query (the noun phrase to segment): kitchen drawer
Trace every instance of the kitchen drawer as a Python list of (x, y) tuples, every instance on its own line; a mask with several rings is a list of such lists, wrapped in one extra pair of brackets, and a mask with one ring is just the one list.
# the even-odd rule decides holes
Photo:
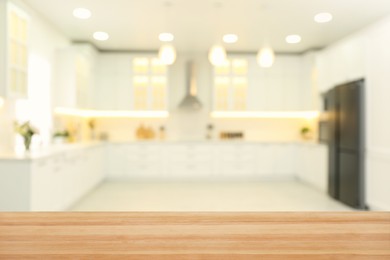
[(221, 144), (216, 147), (216, 151), (224, 153), (224, 152), (233, 153), (254, 153), (256, 149), (255, 150), (256, 146), (254, 145), (228, 144)]
[(204, 179), (205, 177), (212, 176), (213, 174), (214, 169), (212, 165), (208, 164), (185, 163), (184, 163), (180, 164), (175, 164), (167, 165), (166, 170), (167, 178), (174, 178), (195, 180), (198, 179)]
[(252, 165), (235, 163), (229, 163), (231, 164), (218, 165), (217, 171), (216, 175), (222, 177), (226, 176), (227, 177), (233, 177), (238, 179), (244, 177), (248, 177), (255, 176), (256, 172), (256, 168)]
[(165, 161), (169, 163), (184, 162), (200, 162), (198, 163), (204, 162), (208, 162), (213, 160), (212, 154), (201, 154), (197, 153), (191, 154), (193, 153), (189, 153), (187, 154), (165, 154), (163, 158), (164, 158)]
[(255, 163), (256, 156), (254, 154), (242, 153), (221, 153), (216, 157), (217, 161), (222, 162), (230, 161), (237, 162)]
[(157, 162), (162, 160), (161, 155), (160, 153), (130, 153), (124, 155), (125, 159), (125, 160), (133, 162), (142, 161), (153, 162)]
[(125, 166), (125, 174), (137, 174), (137, 172), (148, 171), (156, 171), (156, 172), (165, 170), (164, 169), (164, 165), (160, 162), (152, 163), (144, 161), (139, 161), (141, 162), (127, 162)]
[(189, 153), (196, 154), (209, 153), (213, 150), (214, 146), (210, 145), (205, 145), (189, 144), (186, 144), (182, 145), (167, 145), (166, 148), (167, 153), (174, 154), (185, 154)]
[(158, 152), (163, 150), (165, 146), (163, 145), (156, 145), (148, 144), (144, 144), (142, 145), (128, 145), (124, 147), (124, 151), (122, 152), (129, 153), (140, 153), (145, 154), (153, 152)]

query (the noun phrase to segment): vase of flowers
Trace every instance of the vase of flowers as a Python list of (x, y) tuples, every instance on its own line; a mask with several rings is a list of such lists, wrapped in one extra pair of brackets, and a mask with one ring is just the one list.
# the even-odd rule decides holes
[(33, 136), (38, 133), (37, 130), (30, 125), (30, 122), (26, 122), (22, 124), (20, 124), (16, 122), (15, 125), (15, 131), (23, 137), (24, 144), (26, 151), (29, 151), (30, 149), (31, 144)]

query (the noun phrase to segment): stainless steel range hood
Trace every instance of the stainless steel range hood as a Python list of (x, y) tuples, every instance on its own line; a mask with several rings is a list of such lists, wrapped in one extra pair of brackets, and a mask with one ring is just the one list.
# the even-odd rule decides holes
[(179, 108), (183, 110), (192, 111), (196, 111), (201, 109), (202, 108), (202, 104), (198, 98), (197, 97), (197, 93), (196, 72), (196, 67), (193, 61), (189, 61), (187, 64), (187, 91), (186, 95), (182, 101), (179, 105)]

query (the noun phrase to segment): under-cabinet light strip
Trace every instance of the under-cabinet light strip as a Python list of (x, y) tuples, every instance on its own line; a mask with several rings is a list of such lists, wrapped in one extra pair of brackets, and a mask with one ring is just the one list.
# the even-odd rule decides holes
[(319, 112), (317, 111), (296, 111), (286, 112), (270, 111), (266, 112), (250, 111), (215, 111), (211, 113), (211, 117), (216, 118), (296, 118), (311, 119), (318, 118), (319, 116)]
[(58, 107), (54, 109), (55, 114), (60, 115), (80, 117), (87, 118), (165, 118), (169, 117), (169, 112), (165, 111), (123, 111), (101, 110), (90, 110), (78, 109)]

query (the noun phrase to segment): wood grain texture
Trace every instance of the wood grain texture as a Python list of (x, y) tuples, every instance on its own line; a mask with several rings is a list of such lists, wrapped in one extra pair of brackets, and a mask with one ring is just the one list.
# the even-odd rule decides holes
[(0, 213), (0, 259), (204, 259), (386, 259), (390, 259), (390, 212), (311, 213), (309, 212), (293, 213), (169, 213), (154, 212), (144, 213), (139, 212), (107, 213)]

